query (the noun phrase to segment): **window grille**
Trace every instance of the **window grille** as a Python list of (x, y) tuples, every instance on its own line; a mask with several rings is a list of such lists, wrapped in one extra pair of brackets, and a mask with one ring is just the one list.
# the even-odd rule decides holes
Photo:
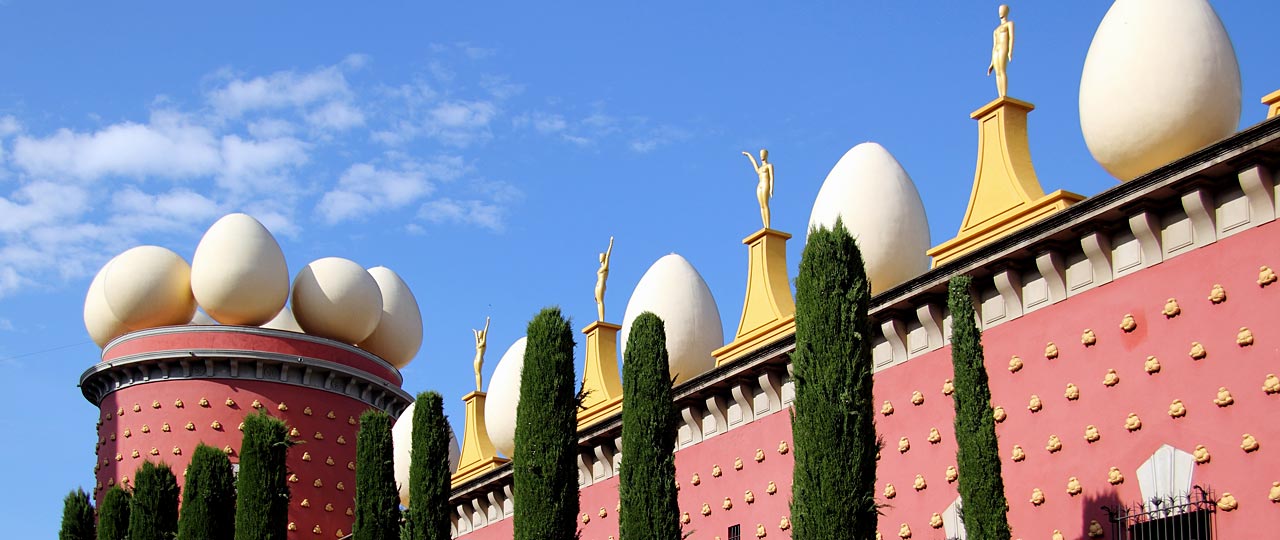
[(1189, 493), (1137, 502), (1130, 505), (1120, 505), (1114, 508), (1107, 506), (1102, 507), (1109, 515), (1112, 531), (1110, 538), (1117, 540), (1212, 540), (1216, 538), (1216, 497), (1211, 489), (1194, 486)]
[(728, 530), (728, 540), (741, 540), (741, 534), (740, 530), (741, 526), (736, 524), (729, 527)]

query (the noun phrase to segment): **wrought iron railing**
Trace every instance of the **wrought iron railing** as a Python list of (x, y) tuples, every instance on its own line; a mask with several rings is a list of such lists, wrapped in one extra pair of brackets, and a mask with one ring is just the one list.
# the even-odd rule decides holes
[(1110, 518), (1112, 533), (1109, 538), (1117, 540), (1212, 540), (1216, 538), (1216, 497), (1212, 490), (1199, 486), (1195, 486), (1186, 494), (1154, 498), (1129, 505), (1103, 506)]

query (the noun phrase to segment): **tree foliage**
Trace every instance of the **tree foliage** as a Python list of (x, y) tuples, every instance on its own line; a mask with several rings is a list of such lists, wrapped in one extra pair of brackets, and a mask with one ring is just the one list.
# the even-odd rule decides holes
[(222, 450), (201, 443), (196, 447), (190, 464), (185, 474), (183, 489), (183, 500), (178, 526), (178, 540), (232, 540), (234, 536), (235, 506), (235, 481), (231, 462)]
[(369, 409), (361, 415), (357, 440), (356, 501), (353, 540), (399, 540), (399, 496), (394, 473), (394, 456), (390, 416), (379, 410)]
[(681, 535), (675, 478), (674, 448), (678, 426), (677, 412), (674, 406), (664, 322), (652, 312), (644, 312), (634, 320), (625, 349), (623, 368), (622, 452), (626, 459), (621, 465), (619, 491), (621, 509), (619, 519), (621, 540), (679, 540)]
[(451, 432), (447, 418), (444, 413), (442, 397), (434, 391), (418, 394), (413, 416), (410, 420), (412, 424), (409, 483), (410, 505), (406, 512), (407, 540), (448, 540), (450, 536), (450, 519), (449, 496), (451, 481), (449, 455)]
[(874, 538), (878, 514), (875, 498), (875, 460), (881, 443), (875, 432), (874, 418), (871, 344), (872, 327), (869, 316), (870, 286), (857, 244), (839, 218), (832, 229), (821, 227), (810, 231), (796, 280), (796, 348), (792, 358), (795, 386), (795, 401), (792, 419), (795, 453), (792, 508), (793, 538), (804, 540), (839, 538)]
[(94, 510), (87, 493), (80, 487), (66, 495), (64, 502), (64, 510), (58, 540), (94, 540), (96, 536), (95, 531)]
[(131, 494), (118, 486), (112, 486), (105, 494), (99, 504), (99, 512), (97, 531), (97, 540), (126, 540), (130, 518)]
[(515, 429), (515, 449), (512, 463), (515, 505), (514, 540), (567, 540), (576, 538), (576, 516), (579, 507), (576, 470), (577, 444), (576, 415), (578, 400), (575, 390), (573, 331), (559, 308), (545, 308), (529, 322)]
[(235, 540), (285, 540), (287, 536), (288, 516), (290, 493), (287, 482), (287, 454), (291, 443), (288, 437), (288, 429), (284, 422), (263, 412), (246, 416), (240, 453), (239, 472), (236, 484)]
[(951, 278), (948, 289), (948, 304), (952, 319), (951, 347), (954, 376), (955, 429), (957, 444), (958, 489), (963, 503), (963, 521), (968, 538), (1009, 540), (1011, 533), (1007, 518), (1008, 506), (1005, 496), (988, 377), (985, 367), (980, 331), (977, 327), (971, 291), (971, 281), (968, 276), (958, 275)]
[(128, 534), (128, 540), (171, 540), (175, 537), (177, 528), (179, 497), (179, 489), (176, 478), (169, 466), (163, 463), (155, 464), (146, 460), (136, 471), (134, 477), (134, 488), (130, 511)]

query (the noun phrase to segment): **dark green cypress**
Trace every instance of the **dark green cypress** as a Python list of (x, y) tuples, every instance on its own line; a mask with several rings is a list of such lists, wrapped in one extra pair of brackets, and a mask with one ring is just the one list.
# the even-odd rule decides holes
[(118, 486), (112, 486), (105, 494), (99, 504), (98, 513), (97, 540), (126, 540), (130, 515), (131, 494)]
[(448, 540), (450, 536), (450, 518), (449, 495), (451, 484), (449, 456), (451, 431), (443, 409), (442, 397), (434, 391), (420, 393), (416, 399), (413, 417), (407, 420), (412, 421), (409, 485), (409, 507), (406, 512), (406, 525), (409, 531), (408, 540)]
[(675, 485), (675, 463), (673, 451), (678, 427), (676, 410), (674, 405), (664, 322), (652, 312), (644, 312), (633, 321), (626, 346), (623, 365), (622, 453), (626, 457), (621, 466), (619, 490), (621, 508), (619, 522), (621, 540), (680, 540), (682, 532), (678, 518), (679, 510)]
[(95, 540), (95, 531), (94, 510), (87, 493), (80, 487), (66, 495), (64, 502), (64, 511), (61, 523), (61, 528), (58, 536), (59, 540)]
[(222, 450), (201, 443), (196, 448), (186, 472), (183, 487), (183, 500), (178, 526), (178, 540), (232, 540), (234, 536), (235, 502), (235, 481), (231, 462)]
[(875, 500), (875, 460), (881, 443), (875, 432), (874, 418), (871, 345), (872, 327), (869, 316), (870, 287), (858, 246), (838, 218), (833, 228), (811, 229), (803, 252), (796, 284), (796, 349), (792, 355), (795, 395), (792, 423), (795, 450), (791, 507), (794, 538), (802, 540), (841, 538), (869, 539), (875, 537), (878, 512)]
[(177, 528), (179, 497), (179, 489), (175, 475), (166, 463), (155, 464), (147, 460), (135, 471), (133, 496), (131, 502), (128, 536), (128, 540), (172, 540), (176, 534)]
[(357, 442), (355, 521), (353, 528), (353, 540), (399, 540), (399, 496), (394, 473), (394, 457), (390, 416), (381, 411), (370, 409), (361, 414)]
[(286, 459), (291, 442), (288, 437), (288, 428), (282, 421), (263, 412), (246, 416), (240, 453), (239, 472), (236, 485), (235, 540), (286, 540), (290, 494), (288, 487)]
[(514, 455), (512, 460), (515, 507), (513, 522), (514, 540), (568, 540), (576, 538), (576, 515), (578, 511), (576, 414), (578, 402), (575, 390), (573, 331), (557, 307), (543, 309), (528, 325), (519, 402), (517, 408)]
[(989, 385), (981, 342), (981, 333), (976, 324), (970, 278), (959, 274), (950, 280), (948, 290), (948, 305), (952, 319), (951, 347), (954, 376), (955, 435), (957, 442), (957, 466), (959, 473), (959, 491), (963, 506), (963, 521), (968, 537), (986, 540), (1009, 540), (1011, 533), (1007, 518), (1008, 505), (1005, 496)]

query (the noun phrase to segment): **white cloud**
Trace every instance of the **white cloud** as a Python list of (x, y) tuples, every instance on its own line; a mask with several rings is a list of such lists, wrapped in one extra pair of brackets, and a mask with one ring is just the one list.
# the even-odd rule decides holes
[(94, 180), (109, 176), (184, 178), (209, 174), (219, 166), (217, 140), (209, 128), (192, 123), (186, 116), (172, 111), (154, 111), (148, 124), (127, 122), (111, 125), (96, 132), (80, 133), (65, 128), (46, 138), (18, 136), (12, 154), (17, 166), (29, 174), (42, 177), (69, 177), (81, 180)]
[(7, 319), (0, 318), (0, 331), (14, 331), (15, 327), (11, 321)]
[[(229, 117), (237, 117), (249, 111), (287, 107), (301, 107), (330, 98), (347, 97), (352, 93), (343, 72), (336, 65), (301, 74), (291, 71), (276, 72), (268, 76), (249, 79), (234, 79), (209, 94), (208, 100), (221, 113)], [(351, 64), (363, 65), (364, 60), (355, 60)]]
[(490, 124), (498, 113), (498, 108), (494, 103), (484, 100), (451, 100), (437, 104), (428, 112), (424, 127), (427, 134), (447, 145), (464, 147), (476, 142), (490, 139), (492, 135)]
[(459, 200), (448, 198), (444, 198), (425, 202), (418, 211), (418, 217), (433, 223), (451, 223), (471, 225), (477, 225), (495, 231), (503, 231), (502, 209), (495, 204), (478, 200)]
[(308, 160), (305, 143), (297, 139), (286, 137), (263, 140), (242, 139), (239, 135), (228, 135), (222, 138), (221, 150), (224, 164), (218, 175), (218, 185), (238, 193), (251, 192), (274, 192), (289, 191), (291, 186), (282, 176), (288, 169), (305, 164)]
[(341, 101), (332, 101), (307, 114), (306, 119), (309, 124), (319, 128), (340, 131), (349, 129), (363, 125), (365, 121), (364, 115), (360, 110), (349, 104)]
[(160, 229), (177, 225), (187, 225), (212, 221), (221, 213), (218, 204), (205, 196), (186, 189), (176, 189), (162, 194), (148, 194), (133, 188), (127, 188), (116, 192), (113, 196), (113, 212), (135, 222), (145, 220), (159, 223), (152, 229)]
[(336, 188), (324, 194), (317, 206), (317, 210), (325, 221), (331, 224), (358, 219), (382, 211), (401, 208), (431, 194), (435, 189), (426, 171), (411, 164), (403, 170), (382, 169), (370, 164), (364, 163), (351, 166), (340, 178)]
[(14, 192), (10, 198), (0, 197), (0, 233), (11, 234), (24, 232), (34, 227), (61, 223), (68, 218), (74, 218), (86, 210), (88, 202), (88, 193), (79, 186), (40, 181), (23, 186)]
[(1, 117), (0, 118), (0, 137), (8, 137), (22, 131), (22, 125), (13, 115), (6, 115)]
[(249, 134), (255, 138), (262, 139), (270, 139), (291, 136), (296, 132), (295, 126), (289, 121), (278, 118), (263, 118), (247, 124), (246, 128)]

